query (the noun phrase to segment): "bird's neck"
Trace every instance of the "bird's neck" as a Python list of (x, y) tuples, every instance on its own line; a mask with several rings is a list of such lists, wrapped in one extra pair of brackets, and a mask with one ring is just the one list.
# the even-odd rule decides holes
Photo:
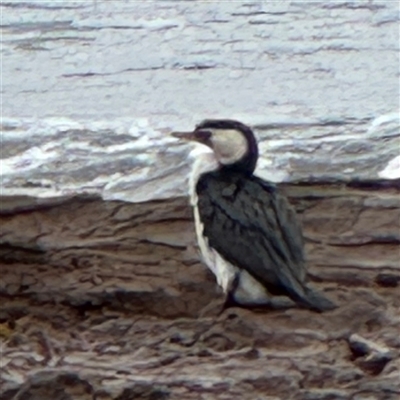
[(250, 154), (238, 161), (234, 163), (226, 165), (221, 165), (219, 166), (219, 170), (223, 173), (231, 173), (233, 172), (238, 173), (249, 176), (252, 175), (255, 169), (257, 162), (257, 155), (253, 156)]
[(220, 166), (217, 161), (213, 152), (204, 152), (203, 153), (197, 154), (194, 162), (192, 168), (189, 181), (189, 192), (191, 200), (193, 206), (197, 201), (196, 185), (201, 175), (214, 171), (218, 170)]

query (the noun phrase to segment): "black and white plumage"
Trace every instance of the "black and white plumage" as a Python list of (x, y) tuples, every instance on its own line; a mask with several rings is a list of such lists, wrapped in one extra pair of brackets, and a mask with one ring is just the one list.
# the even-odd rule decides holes
[(191, 132), (175, 132), (172, 136), (201, 143), (211, 149), (196, 159), (190, 180), (191, 203), (194, 209), (194, 214), (197, 238), (204, 261), (216, 276), (218, 283), (234, 302), (243, 305), (260, 305), (269, 304), (271, 295), (285, 295), (301, 306), (318, 311), (324, 311), (336, 308), (333, 303), (306, 285), (306, 268), (302, 233), (294, 212), (287, 200), (272, 183), (263, 180), (253, 174), (258, 158), (258, 149), (255, 137), (251, 129), (238, 121), (228, 120), (205, 120)]

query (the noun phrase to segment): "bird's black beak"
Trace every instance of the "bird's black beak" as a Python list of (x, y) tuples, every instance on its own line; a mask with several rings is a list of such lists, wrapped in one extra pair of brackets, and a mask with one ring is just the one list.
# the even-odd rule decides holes
[(187, 141), (194, 141), (203, 144), (212, 148), (210, 138), (211, 138), (212, 132), (207, 130), (202, 130), (196, 129), (196, 130), (189, 132), (172, 132), (171, 135), (179, 139)]
[(183, 140), (192, 141), (196, 140), (195, 130), (190, 132), (171, 132), (170, 135), (176, 138)]

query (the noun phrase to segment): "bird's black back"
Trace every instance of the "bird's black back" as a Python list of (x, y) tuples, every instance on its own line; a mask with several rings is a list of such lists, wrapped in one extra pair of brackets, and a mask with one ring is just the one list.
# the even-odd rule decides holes
[(198, 204), (200, 218), (205, 227), (203, 233), (208, 239), (209, 245), (213, 248), (232, 264), (247, 271), (267, 288), (270, 293), (287, 295), (296, 301), (306, 296), (304, 292), (305, 267), (302, 234), (301, 229), (296, 219), (296, 215), (285, 197), (281, 195), (274, 185), (252, 175), (221, 169), (201, 176), (197, 184)]

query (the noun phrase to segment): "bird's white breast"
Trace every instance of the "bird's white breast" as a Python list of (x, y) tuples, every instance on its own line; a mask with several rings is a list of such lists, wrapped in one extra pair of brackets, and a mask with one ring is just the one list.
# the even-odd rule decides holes
[(204, 152), (201, 148), (197, 148), (190, 155), (195, 158), (189, 182), (189, 189), (191, 205), (193, 206), (195, 227), (198, 243), (202, 257), (206, 265), (214, 274), (216, 276), (217, 282), (226, 294), (235, 276), (236, 268), (227, 262), (213, 249), (209, 246), (207, 238), (203, 234), (204, 226), (201, 221), (197, 203), (198, 203), (198, 198), (196, 190), (196, 185), (200, 176), (205, 173), (212, 171), (218, 168), (218, 164), (213, 153), (206, 148)]

